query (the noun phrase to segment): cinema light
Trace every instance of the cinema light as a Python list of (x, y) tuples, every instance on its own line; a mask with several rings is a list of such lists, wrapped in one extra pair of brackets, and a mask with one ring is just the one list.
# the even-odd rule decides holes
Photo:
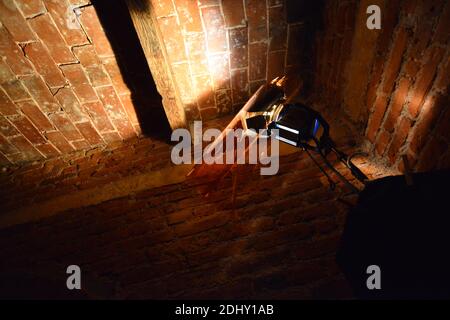
[(358, 168), (351, 161), (352, 156), (349, 156), (337, 149), (329, 134), (330, 129), (328, 124), (320, 114), (311, 108), (301, 103), (287, 103), (285, 94), (283, 88), (285, 77), (275, 79), (268, 84), (261, 86), (255, 94), (249, 99), (253, 102), (246, 110), (241, 117), (241, 121), (245, 130), (252, 129), (256, 131), (262, 129), (266, 129), (267, 135), (271, 135), (271, 129), (278, 129), (278, 134), (274, 137), (282, 142), (305, 150), (314, 162), (327, 177), (331, 187), (334, 188), (335, 183), (312, 155), (311, 151), (317, 153), (323, 159), (326, 166), (331, 170), (354, 192), (359, 192), (359, 190), (334, 168), (327, 158), (331, 152), (335, 153), (340, 161), (347, 167), (355, 178), (364, 183), (368, 180), (367, 176)]

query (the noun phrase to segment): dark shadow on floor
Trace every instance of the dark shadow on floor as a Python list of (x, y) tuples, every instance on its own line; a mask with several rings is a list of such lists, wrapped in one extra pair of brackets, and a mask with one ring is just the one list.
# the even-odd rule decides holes
[(162, 99), (157, 90), (137, 35), (130, 16), (125, 0), (91, 0), (94, 6), (114, 52), (123, 77), (127, 85), (131, 92), (131, 96), (143, 134), (150, 137), (165, 141), (170, 141), (171, 129), (162, 104)]

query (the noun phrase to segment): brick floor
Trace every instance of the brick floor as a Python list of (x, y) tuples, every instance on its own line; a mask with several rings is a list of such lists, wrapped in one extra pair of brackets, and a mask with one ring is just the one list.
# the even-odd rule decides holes
[[(329, 190), (326, 180), (304, 153), (296, 152), (280, 157), (280, 172), (274, 176), (260, 176), (258, 165), (243, 165), (224, 177), (187, 178), (182, 182), (139, 191), (94, 205), (67, 210), (34, 222), (17, 225), (0, 230), (0, 267), (4, 276), (13, 279), (25, 277), (47, 283), (49, 288), (65, 286), (67, 265), (78, 264), (84, 273), (83, 298), (288, 298), (351, 298), (345, 280), (333, 260), (348, 208), (339, 198), (354, 202), (355, 196), (345, 196), (345, 189), (340, 184), (334, 192)], [(40, 201), (89, 188), (100, 188), (113, 180), (170, 167), (170, 145), (144, 137), (106, 150), (93, 150), (85, 154), (75, 154), (49, 162), (33, 164), (4, 174), (1, 191), (9, 188), (12, 192), (2, 192), (3, 206), (8, 209), (15, 205), (38, 205)], [(377, 174), (368, 164), (361, 163), (364, 171)], [(233, 192), (233, 176), (237, 179), (236, 188)]]

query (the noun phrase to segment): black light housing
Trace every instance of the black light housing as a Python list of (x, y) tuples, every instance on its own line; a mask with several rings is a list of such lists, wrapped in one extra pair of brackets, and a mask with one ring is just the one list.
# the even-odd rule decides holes
[(282, 88), (284, 77), (274, 79), (271, 83), (261, 86), (255, 94), (251, 97), (252, 105), (249, 106), (242, 120), (244, 129), (252, 129), (256, 131), (263, 129), (267, 129), (267, 134), (272, 135), (271, 129), (278, 129), (278, 134), (274, 137), (279, 141), (304, 149), (327, 177), (332, 187), (336, 184), (331, 179), (316, 160), (312, 156), (309, 151), (315, 151), (322, 157), (326, 165), (347, 185), (355, 192), (359, 191), (332, 166), (326, 157), (331, 151), (335, 153), (340, 161), (344, 163), (350, 170), (353, 175), (361, 182), (364, 183), (368, 180), (367, 176), (354, 165), (351, 160), (352, 156), (349, 157), (344, 153), (338, 150), (330, 137), (330, 129), (328, 124), (325, 120), (318, 112), (303, 104), (299, 103), (287, 103), (285, 94)]

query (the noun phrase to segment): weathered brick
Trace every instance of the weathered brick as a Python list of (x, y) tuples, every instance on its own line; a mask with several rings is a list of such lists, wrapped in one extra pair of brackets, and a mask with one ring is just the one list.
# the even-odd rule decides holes
[(16, 78), (9, 66), (2, 60), (0, 60), (0, 83), (5, 83), (10, 82), (16, 79)]
[(450, 80), (450, 56), (446, 58), (445, 57), (442, 63), (442, 67), (436, 79), (435, 87), (442, 92), (445, 92), (446, 88), (449, 86)]
[(16, 79), (5, 83), (1, 84), (4, 90), (13, 101), (17, 101), (29, 99), (31, 98), (20, 81)]
[(403, 106), (406, 102), (406, 99), (409, 91), (410, 85), (410, 81), (406, 78), (402, 78), (400, 81), (398, 86), (392, 99), (390, 108), (387, 114), (386, 119), (384, 123), (384, 127), (386, 131), (392, 132), (397, 121), (403, 108)]
[(253, 43), (249, 45), (249, 81), (255, 80), (266, 79), (267, 57), (267, 44), (263, 43)]
[(224, 114), (226, 114), (232, 111), (232, 103), (231, 90), (218, 90), (215, 92), (216, 102), (217, 108), (219, 113)]
[(398, 32), (397, 36), (394, 42), (389, 60), (385, 68), (384, 77), (383, 88), (383, 92), (387, 94), (391, 93), (395, 80), (397, 77), (398, 73), (406, 46), (407, 42), (408, 34), (406, 30), (402, 28)]
[(12, 101), (23, 100), (29, 98), (28, 94), (25, 90), (23, 86), (13, 73), (9, 66), (2, 60), (0, 63), (0, 83), (4, 90)]
[(209, 61), (209, 68), (211, 76), (215, 90), (222, 89), (230, 89), (230, 75), (229, 54), (225, 53), (223, 54), (217, 54), (210, 56)]
[(434, 127), (442, 111), (448, 103), (445, 96), (439, 95), (436, 96), (430, 95), (426, 98), (422, 110), (422, 115), (420, 120), (418, 120), (411, 135), (412, 135), (410, 142), (409, 148), (412, 153), (418, 155), (420, 152), (430, 134), (430, 129)]
[(80, 9), (80, 14), (79, 18), (86, 32), (94, 46), (97, 53), (100, 57), (113, 56), (114, 54), (111, 45), (108, 39), (100, 22), (97, 14), (95, 10), (94, 6), (88, 6)]
[(134, 128), (131, 124), (123, 107), (117, 95), (114, 90), (112, 86), (102, 87), (96, 89), (107, 113), (112, 122), (115, 126), (123, 139), (129, 138), (135, 136)]
[(267, 17), (266, 2), (257, 0), (246, 0), (246, 11), (248, 20), (249, 34), (249, 43), (260, 41), (267, 39)]
[(221, 0), (198, 0), (199, 5), (200, 7), (205, 6), (210, 6), (217, 5), (221, 4), (218, 2)]
[(58, 31), (55, 25), (48, 14), (44, 14), (36, 17), (28, 21), (34, 31), (42, 41), (48, 49), (53, 59), (56, 63), (72, 63), (77, 61)]
[(415, 14), (419, 17), (417, 25), (413, 42), (411, 47), (409, 51), (410, 56), (415, 59), (421, 59), (426, 51), (425, 49), (429, 46), (429, 42), (432, 36), (422, 36), (425, 35), (431, 35), (433, 31), (433, 27), (435, 16), (436, 16), (435, 12), (440, 10), (442, 3), (440, 0), (435, 2), (418, 2), (416, 8)]
[(202, 17), (204, 25), (205, 25), (207, 41), (207, 45), (209, 53), (222, 52), (227, 51), (227, 40), (226, 36), (225, 25), (221, 11), (219, 6), (214, 6), (210, 7), (206, 7), (201, 9)]
[(263, 80), (251, 81), (249, 83), (249, 87), (250, 95), (254, 94), (261, 86), (262, 85), (266, 84), (266, 80), (264, 78)]
[(4, 60), (9, 66), (16, 75), (23, 75), (30, 74), (34, 72), (31, 66), (24, 56), (20, 48), (11, 38), (8, 32), (4, 26), (0, 24), (0, 53)]
[(10, 122), (8, 119), (2, 116), (0, 118), (0, 132), (6, 137), (13, 136), (19, 134), (19, 133), (15, 128)]
[(101, 134), (103, 138), (106, 142), (106, 143), (110, 144), (121, 140), (121, 139), (120, 135), (116, 132), (106, 132), (108, 133), (103, 133)]
[(383, 130), (384, 131), (380, 132), (379, 136), (375, 145), (376, 150), (378, 155), (382, 156), (383, 155), (390, 140), (391, 136), (392, 135), (388, 132)]
[(139, 121), (136, 110), (136, 107), (133, 101), (132, 95), (130, 94), (121, 94), (123, 95), (119, 95), (120, 100), (132, 124), (139, 124)]
[(59, 131), (54, 131), (52, 132), (46, 132), (45, 134), (49, 141), (62, 153), (69, 153), (74, 150), (73, 148)]
[(269, 52), (268, 55), (268, 61), (267, 68), (268, 66), (267, 77), (267, 81), (270, 81), (276, 77), (284, 75), (284, 72), (286, 51), (275, 51), (273, 52)]
[(205, 121), (208, 120), (216, 118), (218, 115), (219, 110), (215, 107), (206, 107), (208, 108), (200, 109), (201, 119)]
[(420, 21), (415, 32), (415, 36), (413, 40), (413, 43), (408, 53), (408, 54), (412, 59), (419, 60), (423, 58), (423, 55), (429, 43), (430, 38), (422, 35), (427, 34), (432, 34), (433, 24), (429, 21)]
[(178, 64), (173, 64), (172, 69), (174, 76), (177, 80), (177, 85), (180, 93), (180, 97), (183, 102), (187, 103), (191, 102), (194, 98), (194, 94), (189, 73), (189, 67), (188, 63), (182, 63)]
[(40, 42), (34, 42), (26, 45), (23, 49), (26, 55), (32, 62), (37, 71), (43, 78), (50, 87), (65, 86), (65, 80), (60, 70), (56, 65), (47, 50)]
[(104, 60), (105, 67), (111, 79), (112, 83), (118, 94), (125, 94), (130, 92), (128, 85), (125, 80), (123, 73), (120, 69), (116, 59), (112, 58), (109, 58)]
[(32, 17), (45, 12), (46, 10), (41, 0), (34, 0), (32, 1), (17, 1), (16, 4), (26, 18), (28, 17)]
[(60, 89), (59, 89), (55, 95), (55, 97), (66, 113), (72, 121), (76, 122), (85, 121), (88, 119), (87, 115), (82, 110), (80, 103), (76, 97), (72, 89), (65, 87)]
[(81, 26), (78, 21), (75, 13), (71, 7), (67, 5), (66, 1), (54, 0), (44, 0), (46, 7), (51, 15), (55, 23), (68, 45), (72, 46), (77, 45), (88, 43), (88, 39), (83, 31)]
[(222, 225), (226, 223), (229, 219), (229, 215), (222, 213), (218, 213), (213, 215), (207, 216), (206, 217), (180, 224), (174, 226), (173, 228), (176, 235), (180, 237), (199, 233)]
[(246, 22), (245, 21), (245, 16), (244, 11), (243, 2), (239, 1), (227, 0), (223, 0), (222, 3), (222, 8), (225, 20), (226, 26), (228, 27), (245, 26)]
[(90, 122), (84, 122), (82, 123), (77, 123), (76, 125), (79, 130), (83, 136), (89, 143), (92, 147), (93, 146), (104, 143), (103, 142), (103, 140), (97, 132), (93, 127)]
[(313, 231), (311, 226), (307, 224), (296, 224), (265, 233), (256, 236), (249, 240), (248, 249), (257, 250), (264, 250), (287, 242), (296, 241), (307, 238), (311, 236)]
[(14, 115), (18, 113), (15, 105), (1, 88), (0, 89), (0, 104), (1, 108), (0, 109), (0, 113), (3, 115)]
[(50, 158), (58, 156), (60, 154), (57, 149), (54, 148), (51, 144), (47, 143), (45, 144), (37, 145), (35, 146), (45, 157)]
[(82, 139), (82, 136), (64, 112), (59, 112), (61, 113), (55, 113), (49, 114), (49, 117), (52, 122), (55, 126), (66, 138), (66, 139), (70, 141)]
[(18, 149), (14, 146), (7, 140), (1, 135), (0, 136), (0, 151), (6, 155), (13, 154), (18, 152)]
[(436, 28), (434, 36), (432, 40), (434, 42), (442, 43), (443, 44), (448, 43), (449, 36), (449, 32), (448, 31), (450, 28), (450, 4), (447, 2), (445, 6), (444, 10), (439, 19), (439, 22)]
[(283, 4), (285, 0), (268, 0), (270, 1), (268, 3), (269, 7), (279, 6), (283, 5)]
[(248, 74), (247, 69), (235, 69), (237, 70), (232, 70), (232, 81), (231, 79), (232, 87), (232, 95), (233, 105), (244, 103), (247, 101), (249, 95), (248, 80)]
[(12, 164), (8, 158), (1, 152), (0, 153), (0, 165), (3, 166), (10, 166)]
[(205, 76), (199, 75), (201, 76), (193, 76), (193, 88), (195, 88), (195, 94), (197, 98), (197, 102), (200, 109), (204, 109), (208, 108), (215, 107), (215, 101), (213, 88), (210, 76), (205, 74)]
[(180, 24), (185, 32), (202, 32), (202, 25), (199, 12), (199, 9), (196, 1), (191, 1), (175, 0), (174, 2), (177, 11)]
[(383, 96), (378, 96), (375, 102), (374, 106), (374, 110), (370, 117), (367, 132), (367, 136), (371, 142), (375, 142), (375, 138), (382, 121), (387, 105), (387, 98)]
[(186, 120), (187, 118), (189, 122), (190, 121), (200, 120), (200, 115), (198, 107), (196, 104), (196, 102), (193, 102), (185, 104), (185, 108)]
[(46, 11), (44, 5), (41, 0), (28, 1), (24, 1), (20, 0), (22, 1), (16, 1), (17, 8), (19, 8), (22, 13), (25, 17), (26, 18), (32, 17), (45, 12)]
[(368, 88), (366, 96), (366, 100), (365, 100), (368, 110), (372, 110), (377, 97), (377, 92), (380, 81), (381, 81), (384, 61), (381, 57), (376, 57), (375, 60), (374, 65), (372, 69), (372, 73), (370, 81), (368, 84)]
[(281, 50), (287, 48), (287, 25), (285, 22), (285, 10), (284, 6), (274, 7), (269, 9), (269, 51)]
[(93, 65), (97, 65), (100, 63), (100, 59), (97, 56), (93, 45), (89, 44), (91, 45), (86, 45), (74, 47), (73, 46), (72, 51), (77, 58), (84, 67), (93, 66)]
[(46, 143), (46, 141), (39, 132), (33, 125), (26, 117), (19, 117), (21, 118), (16, 118), (11, 120), (22, 135), (24, 135), (31, 143), (36, 144), (41, 144)]
[(97, 102), (94, 102), (83, 104), (83, 108), (89, 113), (96, 128), (101, 132), (110, 131), (114, 130), (114, 129), (102, 104), (100, 101), (95, 101)]
[(420, 66), (419, 62), (418, 62), (413, 59), (410, 59), (406, 61), (404, 65), (404, 71), (411, 79), (415, 78), (416, 75), (420, 68)]
[(153, 7), (155, 11), (156, 16), (159, 17), (167, 16), (175, 14), (175, 9), (172, 1), (162, 0), (154, 0), (156, 1), (152, 1)]
[(40, 131), (45, 131), (54, 129), (51, 123), (50, 122), (35, 103), (34, 102), (30, 100), (31, 101), (25, 101), (16, 103), (19, 108), (33, 123)]
[(230, 64), (232, 69), (238, 68), (247, 67), (248, 63), (248, 31), (247, 27), (242, 27), (244, 28), (239, 28), (233, 29), (229, 31), (230, 51)]
[(435, 137), (431, 136), (425, 146), (420, 155), (420, 157), (416, 167), (417, 170), (421, 172), (431, 171), (431, 170), (435, 169), (438, 163), (439, 157), (435, 155), (440, 155), (444, 154), (447, 150), (446, 144)]
[(81, 103), (90, 102), (98, 100), (98, 98), (94, 90), (88, 80), (80, 64), (70, 64), (68, 65), (64, 65), (60, 66), (61, 69), (64, 75), (70, 83), (74, 91), (79, 99)]
[(110, 80), (102, 65), (99, 65), (95, 66), (85, 67), (85, 71), (93, 87), (102, 86), (108, 85), (111, 84)]
[(439, 136), (449, 141), (450, 139), (450, 135), (449, 137), (450, 129), (450, 120), (449, 122), (450, 116), (450, 111), (447, 109), (446, 111), (442, 111), (442, 113), (443, 113), (441, 117), (439, 117), (439, 122), (438, 122), (435, 134), (438, 138)]
[(27, 76), (21, 78), (22, 82), (41, 109), (45, 112), (55, 112), (60, 110), (60, 107), (50, 91), (44, 82), (39, 76), (35, 75)]
[(80, 141), (75, 141), (71, 142), (75, 150), (82, 150), (89, 149), (91, 147), (89, 143), (85, 140), (78, 140)]
[(189, 58), (192, 75), (206, 74), (209, 72), (208, 65), (208, 60), (206, 56), (206, 46), (205, 37), (204, 33), (191, 33), (185, 35), (186, 45), (188, 53), (188, 58)]
[(13, 38), (16, 42), (25, 42), (35, 40), (35, 36), (34, 35), (28, 26), (24, 18), (12, 0), (6, 0), (1, 2), (0, 3), (0, 18), (3, 24), (8, 30), (11, 34)]
[(441, 61), (444, 51), (442, 48), (436, 48), (431, 50), (429, 60), (423, 67), (416, 81), (415, 86), (414, 93), (408, 106), (409, 114), (414, 118), (418, 115), (421, 109), (423, 102), (431, 87), (436, 74), (437, 67)]
[(20, 156), (23, 162), (31, 160), (35, 160), (40, 159), (43, 157), (36, 148), (34, 148), (32, 144), (22, 136), (17, 136), (12, 138), (11, 137), (10, 141), (19, 151), (20, 149)]
[(158, 19), (159, 24), (169, 58), (172, 63), (177, 62), (186, 61), (184, 42), (180, 26), (178, 25), (176, 16), (170, 16)]
[(400, 148), (403, 144), (405, 141), (407, 137), (412, 124), (411, 120), (405, 117), (403, 117), (400, 121), (400, 122), (394, 135), (392, 139), (392, 142), (388, 151), (388, 155), (391, 162), (392, 163), (394, 163), (397, 157), (397, 154)]

